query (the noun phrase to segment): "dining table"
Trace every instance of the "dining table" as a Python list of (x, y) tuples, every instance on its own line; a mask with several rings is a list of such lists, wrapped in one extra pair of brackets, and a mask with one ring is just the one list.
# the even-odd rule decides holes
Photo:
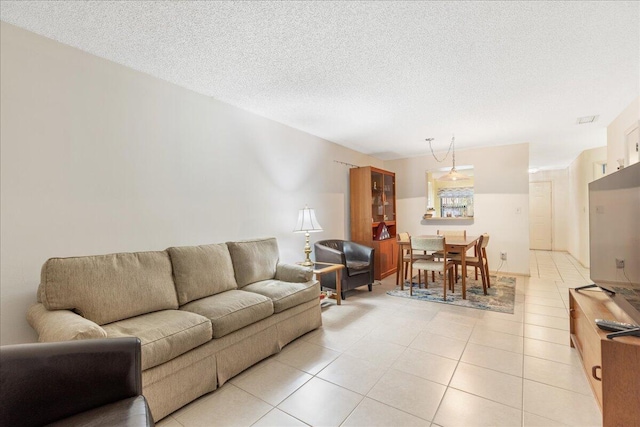
[[(462, 298), (466, 300), (466, 279), (467, 273), (466, 258), (466, 254), (471, 248), (475, 248), (480, 237), (481, 236), (447, 236), (445, 239), (446, 251), (460, 254), (462, 289)], [(399, 282), (398, 278), (404, 281), (404, 268), (403, 255), (405, 250), (410, 249), (410, 240), (398, 240), (398, 263), (397, 283)], [(439, 237), (437, 236), (423, 235), (422, 237)]]

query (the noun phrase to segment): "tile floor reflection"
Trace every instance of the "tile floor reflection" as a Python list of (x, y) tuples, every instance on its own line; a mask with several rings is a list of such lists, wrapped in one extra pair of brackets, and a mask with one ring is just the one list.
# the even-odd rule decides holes
[(204, 396), (157, 423), (160, 427), (225, 426), (497, 426), (601, 426), (601, 416), (576, 352), (569, 346), (568, 289), (590, 282), (589, 271), (565, 252), (530, 251), (531, 277), (517, 277), (514, 315), (387, 296), (385, 292), (395, 287), (395, 276), (388, 277), (370, 293), (364, 288), (350, 293), (342, 306), (332, 305), (323, 309), (323, 326), (288, 345), (282, 352), (263, 361), (234, 378), (217, 391)]

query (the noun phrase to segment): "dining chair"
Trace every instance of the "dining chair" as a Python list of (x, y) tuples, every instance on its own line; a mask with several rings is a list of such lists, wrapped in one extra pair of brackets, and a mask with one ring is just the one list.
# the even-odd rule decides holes
[[(490, 288), (490, 283), (488, 263), (488, 258), (486, 252), (486, 247), (489, 241), (489, 234), (484, 232), (483, 236), (485, 236), (483, 245), (477, 244), (474, 248), (474, 257), (479, 257), (480, 252), (485, 264), (485, 269), (487, 281), (487, 287)], [(480, 269), (479, 265), (474, 267), (475, 273), (475, 279), (478, 280), (478, 272)]]
[[(484, 263), (487, 282), (487, 288), (491, 288), (490, 277), (489, 272), (488, 259), (486, 251), (486, 246), (488, 245), (489, 241), (489, 236), (488, 232), (483, 234), (484, 240), (484, 244), (482, 245), (478, 245), (479, 250), (478, 253), (481, 254)], [(476, 280), (477, 278), (477, 267), (476, 269)]]
[[(410, 241), (410, 236), (408, 232), (399, 232), (396, 237), (398, 243), (399, 257), (401, 270), (397, 271), (396, 278), (396, 286), (400, 285), (402, 291), (404, 288), (404, 281), (406, 280), (407, 270), (408, 265), (406, 262), (406, 256), (409, 255), (410, 250), (405, 248), (402, 244)], [(404, 271), (404, 275), (400, 273)]]
[[(425, 287), (428, 288), (428, 283), (426, 271), (438, 272), (443, 273), (443, 299), (446, 300), (446, 294), (448, 286), (453, 293), (454, 280), (453, 275), (455, 264), (449, 260), (446, 248), (445, 237), (440, 236), (434, 237), (412, 237), (410, 240), (410, 255), (411, 259), (410, 266), (410, 277), (413, 278), (413, 269), (418, 269), (418, 283), (420, 287), (420, 272), (425, 270)], [(441, 262), (433, 259), (417, 259), (416, 256), (428, 252), (434, 252), (441, 251), (444, 255)], [(413, 286), (410, 286), (410, 295), (412, 295), (412, 290)], [(447, 271), (449, 278), (447, 281)]]
[[(404, 291), (404, 283), (407, 279), (407, 276), (409, 272), (409, 265), (411, 261), (411, 251), (410, 246), (399, 245), (401, 257), (403, 276), (399, 270), (396, 275), (396, 286), (400, 285), (400, 289)], [(404, 242), (410, 242), (411, 238), (410, 234), (407, 232), (401, 232), (397, 234), (397, 239), (399, 243)], [(433, 258), (433, 256), (424, 252), (414, 254), (414, 259), (418, 259), (429, 260)], [(435, 281), (435, 273), (432, 273), (432, 281)]]
[[(476, 273), (476, 280), (477, 278), (477, 272), (479, 268), (481, 274), (484, 294), (487, 295), (487, 288), (490, 288), (490, 284), (488, 263), (486, 253), (486, 247), (489, 241), (489, 234), (485, 234), (481, 235), (476, 246), (476, 256), (470, 257), (466, 257), (465, 261), (467, 266), (471, 266), (475, 267)], [(461, 254), (451, 255), (451, 260), (455, 265), (455, 275), (457, 280), (457, 269), (458, 265), (461, 265)]]

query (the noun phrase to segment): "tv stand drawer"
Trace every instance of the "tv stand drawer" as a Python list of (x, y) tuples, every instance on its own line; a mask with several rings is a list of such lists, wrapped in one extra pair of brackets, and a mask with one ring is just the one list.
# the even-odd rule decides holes
[(601, 378), (601, 369), (602, 365), (601, 356), (600, 339), (598, 331), (594, 330), (595, 323), (591, 322), (582, 310), (581, 306), (574, 303), (570, 305), (571, 333), (572, 346), (576, 347), (583, 362), (583, 367), (587, 376), (588, 380), (602, 410), (602, 384), (601, 379), (596, 378), (594, 374)]

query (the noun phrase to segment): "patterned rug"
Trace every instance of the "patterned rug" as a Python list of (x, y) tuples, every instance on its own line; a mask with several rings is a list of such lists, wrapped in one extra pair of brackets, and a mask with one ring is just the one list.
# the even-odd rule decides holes
[[(417, 276), (414, 277), (413, 292), (413, 296), (409, 296), (409, 283), (407, 280), (402, 291), (399, 286), (395, 290), (387, 291), (388, 295), (413, 299), (418, 300), (435, 302), (473, 308), (483, 310), (487, 310), (512, 314), (514, 311), (516, 278), (509, 276), (490, 276), (491, 288), (487, 289), (488, 295), (484, 295), (482, 286), (482, 282), (480, 278), (476, 281), (471, 274), (466, 283), (467, 290), (466, 295), (467, 299), (462, 299), (462, 288), (460, 279), (455, 287), (455, 292), (447, 291), (447, 298), (445, 302), (443, 299), (443, 289), (442, 276), (436, 275), (436, 279), (435, 283), (429, 280), (428, 289), (418, 287), (417, 283)], [(431, 279), (431, 273), (428, 278)]]

